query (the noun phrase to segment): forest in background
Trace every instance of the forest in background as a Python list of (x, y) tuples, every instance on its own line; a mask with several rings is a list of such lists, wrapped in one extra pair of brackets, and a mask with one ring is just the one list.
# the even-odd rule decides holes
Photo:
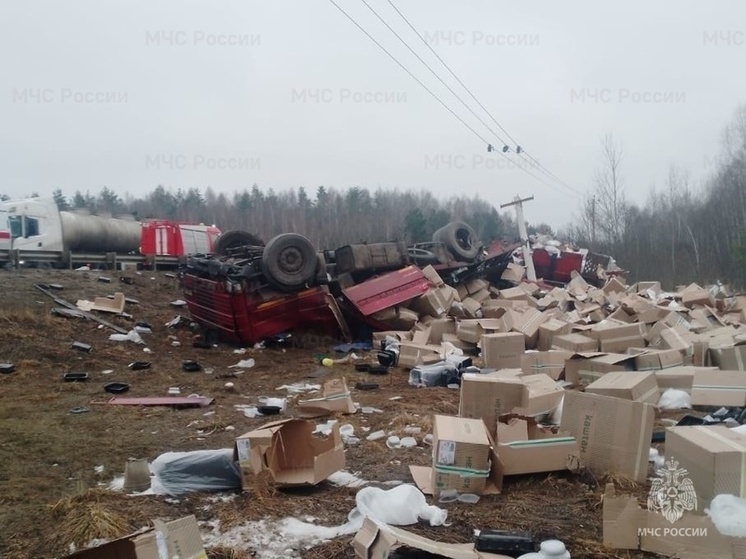
[[(570, 223), (556, 233), (546, 224), (528, 224), (529, 233), (543, 233), (613, 257), (622, 268), (629, 270), (629, 280), (658, 279), (668, 288), (692, 282), (708, 283), (720, 281), (742, 288), (746, 286), (746, 107), (741, 107), (724, 131), (722, 152), (711, 177), (703, 185), (693, 185), (686, 172), (672, 167), (663, 189), (651, 187), (648, 199), (641, 205), (627, 201), (625, 183), (624, 147), (611, 135), (602, 138), (598, 170), (587, 193)], [(310, 192), (304, 187), (279, 192), (255, 186), (228, 194), (209, 188), (168, 189), (161, 185), (142, 197), (120, 194), (105, 186), (96, 194), (76, 192), (70, 197), (58, 189), (53, 194), (60, 209), (83, 209), (94, 213), (133, 214), (139, 219), (156, 218), (218, 225), (222, 230), (245, 229), (267, 240), (283, 231), (305, 234), (318, 248), (335, 248), (349, 243), (403, 240), (409, 243), (429, 241), (434, 231), (452, 220), (463, 220), (471, 225), (485, 244), (497, 239), (516, 241), (517, 229), (512, 213), (499, 211), (478, 196), (438, 199), (427, 191), (369, 190), (355, 186), (342, 191), (321, 186)]]

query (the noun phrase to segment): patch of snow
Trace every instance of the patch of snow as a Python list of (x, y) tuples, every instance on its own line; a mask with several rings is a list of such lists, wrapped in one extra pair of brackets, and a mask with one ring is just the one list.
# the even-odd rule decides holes
[(123, 491), (124, 483), (124, 476), (116, 477), (110, 482), (108, 486), (109, 490), (114, 491)]
[(321, 389), (321, 385), (319, 384), (296, 383), (289, 385), (283, 385), (277, 388), (277, 390), (286, 390), (291, 393), (315, 392)]
[(99, 474), (103, 473), (105, 468), (104, 465), (99, 465), (94, 467), (94, 472), (98, 474)]

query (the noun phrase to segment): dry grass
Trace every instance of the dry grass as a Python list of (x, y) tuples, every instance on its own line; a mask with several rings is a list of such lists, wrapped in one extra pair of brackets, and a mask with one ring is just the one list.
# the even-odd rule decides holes
[(250, 559), (255, 556), (250, 552), (227, 546), (220, 545), (211, 547), (206, 550), (207, 552), (208, 559)]
[(132, 525), (124, 516), (109, 509), (104, 502), (111, 494), (99, 489), (85, 491), (77, 495), (61, 499), (51, 507), (52, 517), (60, 521), (57, 530), (56, 537), (61, 540), (67, 545), (72, 544), (79, 548), (96, 539), (110, 540), (124, 536), (132, 531)]

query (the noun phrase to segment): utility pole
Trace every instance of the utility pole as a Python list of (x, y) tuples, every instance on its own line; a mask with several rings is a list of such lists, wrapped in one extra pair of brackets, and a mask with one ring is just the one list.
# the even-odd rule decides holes
[(594, 194), (591, 201), (591, 250), (595, 250), (596, 225), (596, 198)]
[(501, 209), (506, 207), (515, 206), (516, 216), (518, 223), (519, 235), (523, 245), (523, 254), (527, 272), (527, 278), (531, 281), (535, 282), (537, 280), (529, 241), (524, 218), (522, 206), (523, 202), (531, 201), (535, 198), (532, 196), (522, 199), (517, 195), (512, 202), (500, 205)]

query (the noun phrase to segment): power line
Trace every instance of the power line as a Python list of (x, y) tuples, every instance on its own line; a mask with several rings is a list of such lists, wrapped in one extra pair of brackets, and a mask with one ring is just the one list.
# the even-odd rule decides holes
[(328, 0), (343, 14), (359, 29), (368, 37), (384, 52), (400, 67), (411, 77), (418, 83), (435, 99), (457, 119), (486, 145), (490, 143), (483, 137), (449, 107), (431, 90), (399, 61), (342, 8), (333, 0)]
[(463, 100), (430, 66), (426, 61), (422, 59), (406, 41), (387, 23), (383, 17), (379, 15), (373, 7), (369, 4), (367, 0), (360, 0), (399, 40), (403, 44), (448, 90), (473, 116), (503, 144), (506, 145), (508, 144)]
[[(393, 4), (392, 0), (387, 0), (390, 5), (424, 44), (446, 69), (451, 75), (464, 89), (477, 104), (490, 118), (499, 129), (503, 131), (516, 147), (517, 152), (519, 148), (519, 144), (510, 134), (495, 118), (492, 114), (479, 100), (457, 75), (453, 72), (449, 66), (424, 38), (400, 10)], [(553, 179), (577, 194), (582, 195), (579, 191), (568, 185), (547, 169), (537, 160), (531, 155), (521, 148), (520, 153), (524, 154), (532, 160), (534, 165), (544, 172)]]
[[(429, 88), (408, 69), (378, 41), (367, 31), (351, 16), (340, 6), (333, 0), (329, 0), (337, 9), (370, 39), (401, 68), (421, 86), (460, 122), (489, 148), (493, 145), (489, 142), (444, 102)], [(556, 188), (551, 184), (547, 183), (523, 167), (500, 150), (496, 150), (499, 155), (536, 180), (551, 188)], [(499, 138), (489, 127), (487, 127), (493, 134)]]

